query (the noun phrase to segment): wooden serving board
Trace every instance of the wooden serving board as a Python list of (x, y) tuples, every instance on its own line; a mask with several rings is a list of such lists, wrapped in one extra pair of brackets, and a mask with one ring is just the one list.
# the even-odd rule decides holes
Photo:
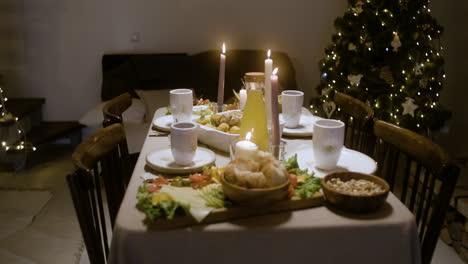
[(213, 210), (202, 222), (197, 222), (191, 215), (183, 216), (176, 216), (173, 220), (161, 219), (148, 224), (149, 228), (157, 230), (162, 229), (170, 229), (187, 227), (196, 225), (200, 225), (223, 222), (249, 217), (298, 210), (319, 206), (323, 205), (324, 198), (322, 192), (317, 192), (313, 197), (305, 199), (295, 200), (287, 200), (281, 201), (262, 207), (237, 207), (221, 208)]

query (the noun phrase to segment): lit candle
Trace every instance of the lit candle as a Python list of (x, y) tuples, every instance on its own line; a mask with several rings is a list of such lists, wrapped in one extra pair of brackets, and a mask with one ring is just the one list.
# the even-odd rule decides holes
[(269, 77), (271, 76), (273, 68), (273, 62), (271, 58), (270, 59), (271, 51), (272, 50), (268, 50), (267, 54), (267, 58), (265, 61), (265, 103), (268, 126), (271, 126), (272, 113), (271, 104), (271, 81)]
[(247, 100), (247, 93), (246, 89), (241, 89), (239, 93), (239, 106), (241, 110), (243, 110), (245, 106), (245, 104)]
[(224, 101), (224, 94), (225, 74), (225, 67), (226, 57), (225, 53), (226, 51), (225, 43), (223, 43), (222, 48), (222, 52), (220, 55), (220, 67), (219, 71), (218, 90), (218, 98), (217, 96), (218, 111), (222, 112), (222, 109)]
[(251, 136), (251, 132), (246, 133), (246, 139), (238, 142), (236, 144), (236, 148), (235, 157), (238, 158), (250, 159), (255, 157), (258, 151), (258, 146), (254, 143), (250, 141)]
[(280, 143), (280, 130), (279, 123), (278, 100), (278, 93), (279, 95), (278, 86), (278, 76), (276, 75), (278, 71), (278, 68), (275, 68), (271, 76), (271, 92), (272, 120), (272, 145), (276, 147), (273, 148), (273, 154), (277, 159), (279, 155), (278, 151)]

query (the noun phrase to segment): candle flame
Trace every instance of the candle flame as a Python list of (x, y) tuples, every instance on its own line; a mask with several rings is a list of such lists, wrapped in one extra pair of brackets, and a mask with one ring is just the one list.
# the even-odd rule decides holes
[(246, 136), (246, 140), (250, 141), (252, 134), (251, 132), (247, 132)]
[(277, 67), (273, 70), (272, 74), (275, 75), (276, 75), (278, 71), (278, 67)]
[(270, 48), (267, 53), (267, 57), (270, 58), (271, 52)]
[(222, 45), (222, 52), (224, 55), (226, 51), (226, 47), (224, 42)]

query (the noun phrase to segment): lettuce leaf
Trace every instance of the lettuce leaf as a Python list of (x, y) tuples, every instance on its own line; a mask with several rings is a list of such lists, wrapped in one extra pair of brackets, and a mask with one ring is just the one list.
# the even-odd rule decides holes
[(298, 183), (295, 190), (295, 195), (303, 199), (311, 197), (317, 192), (321, 189), (321, 180), (322, 179), (311, 176), (314, 174), (310, 175), (306, 175), (306, 177), (303, 183)]
[(286, 161), (283, 162), (283, 163), (287, 170), (299, 169), (299, 166), (297, 160), (297, 152), (295, 155), (291, 157)]
[(303, 199), (311, 197), (317, 192), (321, 189), (321, 179), (314, 177), (316, 175), (313, 171), (309, 173), (308, 169), (300, 169), (297, 160), (297, 153), (286, 161), (282, 162), (289, 172), (291, 172), (298, 176), (305, 176), (304, 182), (298, 183), (295, 189), (295, 195)]
[(180, 214), (185, 214), (189, 210), (189, 206), (170, 200), (160, 202), (156, 205), (152, 205), (152, 199), (153, 193), (149, 193), (147, 190), (148, 183), (144, 183), (138, 187), (136, 199), (138, 200), (137, 207), (140, 211), (144, 212), (146, 216), (150, 221), (154, 221), (160, 218), (173, 219), (175, 215)]

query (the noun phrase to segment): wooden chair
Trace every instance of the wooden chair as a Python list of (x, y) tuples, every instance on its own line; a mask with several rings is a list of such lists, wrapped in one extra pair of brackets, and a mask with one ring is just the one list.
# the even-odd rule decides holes
[(444, 220), (446, 212), (458, 178), (459, 168), (450, 161), (446, 153), (436, 144), (427, 138), (414, 132), (383, 121), (377, 120), (374, 125), (374, 132), (377, 138), (375, 156), (379, 164), (377, 174), (387, 180), (393, 193), (414, 213), (418, 229), (421, 245), (422, 263), (430, 263)]
[(113, 228), (117, 213), (124, 195), (130, 175), (130, 163), (124, 131), (121, 124), (114, 124), (100, 130), (89, 138), (82, 142), (75, 150), (72, 155), (72, 159), (77, 169), (73, 174), (66, 176), (82, 233), (91, 263), (104, 263), (107, 258), (109, 249), (108, 234), (113, 229), (109, 229), (109, 224)]
[(103, 123), (103, 127), (106, 127), (113, 124), (118, 123), (122, 123), (123, 121), (122, 117), (122, 113), (130, 107), (132, 103), (132, 98), (130, 94), (128, 93), (124, 93), (112, 99), (105, 104), (103, 108), (103, 112), (104, 118)]
[[(108, 101), (103, 107), (103, 114), (104, 118), (103, 123), (103, 127), (106, 127), (110, 125), (118, 123), (122, 124), (123, 122), (122, 114), (126, 110), (131, 106), (132, 102), (132, 96), (128, 92), (120, 95)], [(136, 163), (140, 153), (136, 153), (130, 154), (131, 168), (133, 169)]]
[(368, 155), (372, 154), (374, 139), (372, 131), (372, 124), (373, 112), (372, 108), (359, 100), (346, 94), (339, 92), (335, 92), (334, 97), (334, 101), (336, 105), (340, 110), (340, 119), (346, 124), (345, 133), (345, 146), (352, 149), (362, 152)]

